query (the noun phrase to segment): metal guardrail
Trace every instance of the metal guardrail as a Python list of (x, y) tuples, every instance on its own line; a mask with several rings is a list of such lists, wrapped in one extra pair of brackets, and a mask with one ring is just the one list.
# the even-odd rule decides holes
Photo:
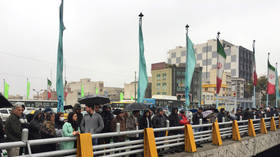
[[(23, 155), (19, 157), (35, 157), (58, 156), (63, 156), (72, 157), (76, 156), (77, 149), (59, 150), (47, 152), (32, 154), (32, 146), (65, 142), (72, 141), (76, 141), (78, 137), (62, 137), (45, 139), (31, 140), (27, 140), (28, 130), (23, 129), (23, 134), (22, 141), (12, 142), (0, 143), (0, 149), (8, 149), (14, 147), (24, 147), (28, 149), (25, 152), (29, 155)], [(144, 139), (137, 139), (139, 140), (126, 141), (106, 144), (94, 145), (93, 148), (94, 155), (110, 157), (127, 156), (131, 154), (140, 154), (144, 152)], [(161, 150), (165, 148), (169, 148), (177, 146), (184, 146), (185, 136), (182, 131), (182, 134), (178, 134), (160, 137), (155, 137), (156, 148)], [(193, 132), (194, 138), (196, 143), (206, 143), (212, 141), (212, 123), (207, 124), (203, 124), (201, 119), (199, 125), (192, 125)], [(122, 136), (131, 135), (135, 135), (144, 134), (144, 130), (123, 131), (121, 132), (119, 128), (121, 126), (117, 124), (116, 132), (112, 132), (99, 134), (92, 134), (92, 138), (98, 138), (96, 139), (104, 138)], [(223, 139), (226, 138), (230, 138), (232, 135), (232, 125), (233, 121), (229, 121), (227, 122), (222, 122), (218, 123), (219, 127), (220, 135)], [(242, 120), (237, 121), (239, 128), (240, 136), (245, 136), (248, 132), (248, 120)], [(155, 128), (154, 131), (155, 133), (159, 132), (163, 132), (177, 130), (183, 130), (186, 126), (169, 127), (169, 125), (164, 128)], [(258, 131), (260, 130), (260, 125), (261, 119), (255, 119), (256, 118), (252, 119), (255, 130)], [(270, 128), (270, 117), (266, 117), (268, 118), (264, 118), (266, 128)], [(279, 117), (274, 116), (276, 125), (277, 127), (279, 124)]]

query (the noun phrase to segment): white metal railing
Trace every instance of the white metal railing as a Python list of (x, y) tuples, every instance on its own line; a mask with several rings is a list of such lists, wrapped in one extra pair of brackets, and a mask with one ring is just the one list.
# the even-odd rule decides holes
[[(50, 144), (72, 141), (76, 141), (78, 139), (75, 137), (63, 137), (44, 139), (31, 140), (27, 140), (28, 130), (23, 129), (23, 134), (22, 141), (12, 142), (0, 143), (0, 149), (8, 149), (14, 147), (27, 147), (26, 153), (27, 155), (23, 155), (20, 157), (36, 157), (57, 156), (61, 156), (74, 157), (76, 153), (76, 149), (60, 150), (55, 151), (32, 154), (31, 146)], [(93, 151), (95, 155), (110, 157), (126, 156), (132, 154), (136, 154), (143, 153), (144, 143), (144, 139), (137, 139), (139, 140), (126, 141), (114, 143), (95, 145), (93, 147)], [(176, 130), (182, 130), (182, 133), (168, 136), (155, 137), (155, 141), (158, 149), (169, 148), (184, 145), (184, 136), (183, 132), (184, 126), (170, 127), (168, 126), (164, 128), (154, 128), (155, 135), (158, 132), (162, 132)], [(212, 123), (207, 123), (209, 124), (192, 125), (195, 142), (208, 142), (212, 140)], [(92, 138), (98, 138), (96, 139), (104, 138), (121, 136), (132, 135), (136, 135), (143, 134), (145, 130), (122, 131), (122, 133), (119, 129), (120, 125), (117, 125), (116, 132), (103, 133), (99, 134), (92, 134)], [(232, 120), (227, 122), (222, 122), (218, 123), (220, 128), (220, 133), (222, 138), (226, 138), (232, 136)], [(248, 132), (248, 120), (241, 120), (237, 122), (239, 127), (239, 131), (241, 136)], [(260, 130), (260, 119), (253, 119), (253, 124), (256, 130)], [(267, 129), (270, 127), (270, 117), (266, 117), (268, 118), (264, 118)], [(277, 127), (279, 123), (279, 117), (275, 116), (275, 121)]]

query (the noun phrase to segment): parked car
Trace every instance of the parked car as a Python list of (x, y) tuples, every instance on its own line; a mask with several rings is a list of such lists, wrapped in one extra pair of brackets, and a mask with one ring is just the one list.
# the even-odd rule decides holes
[(11, 112), (11, 108), (0, 108), (0, 115), (3, 122), (5, 122), (10, 115)]

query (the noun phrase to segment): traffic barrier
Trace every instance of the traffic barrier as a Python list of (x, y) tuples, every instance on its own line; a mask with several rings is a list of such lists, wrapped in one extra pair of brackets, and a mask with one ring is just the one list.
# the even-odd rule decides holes
[(240, 141), (241, 139), (240, 135), (239, 130), (238, 124), (236, 120), (235, 119), (232, 123), (232, 139), (236, 141)]
[(219, 126), (217, 121), (215, 121), (212, 125), (212, 143), (216, 145), (221, 146), (222, 145), (221, 134), (220, 136)]
[(144, 157), (158, 157), (158, 154), (156, 146), (154, 133), (153, 128), (145, 128), (144, 131)]
[(276, 126), (274, 117), (271, 117), (270, 126), (270, 131), (276, 131)]
[(186, 124), (185, 127), (184, 131), (185, 137), (185, 151), (188, 152), (196, 152), (196, 145), (194, 137), (193, 132), (192, 126), (190, 124)]
[(264, 118), (261, 118), (261, 124), (260, 122), (261, 132), (263, 134), (267, 134), (267, 131), (265, 123)]
[(255, 137), (256, 135), (253, 123), (252, 119), (248, 119), (248, 135), (252, 137)]
[(82, 133), (84, 134), (80, 134), (77, 139), (77, 157), (91, 157), (93, 156), (92, 141), (92, 137), (90, 133)]

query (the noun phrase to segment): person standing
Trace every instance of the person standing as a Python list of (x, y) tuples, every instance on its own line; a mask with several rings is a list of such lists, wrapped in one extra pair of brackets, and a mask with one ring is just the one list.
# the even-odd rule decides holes
[[(40, 129), (42, 126), (43, 121), (42, 118), (43, 115), (41, 111), (37, 110), (38, 111), (35, 111), (33, 118), (30, 123), (29, 138), (31, 140), (37, 139), (41, 139)], [(40, 151), (40, 146), (36, 145), (37, 146), (31, 146), (32, 153), (39, 153)]]
[(203, 117), (203, 116), (202, 112), (204, 110), (200, 107), (197, 112), (193, 115), (193, 125), (198, 125), (201, 118), (202, 121)]
[[(53, 112), (49, 112), (45, 114), (46, 116), (45, 121), (44, 121), (42, 126), (40, 130), (41, 138), (45, 139), (46, 138), (52, 138), (56, 137), (55, 124), (55, 114)], [(44, 152), (55, 151), (56, 149), (56, 144), (47, 144), (45, 145), (41, 145), (41, 147), (40, 148), (42, 152)]]
[[(15, 104), (15, 106), (13, 107), (11, 115), (10, 115), (6, 121), (5, 126), (5, 130), (7, 138), (7, 142), (12, 142), (19, 141), (21, 140), (22, 132), (22, 125), (20, 121), (20, 117), (22, 116), (23, 110), (21, 105), (19, 104)], [(14, 147), (7, 150), (8, 154), (9, 157), (18, 156), (20, 152), (20, 147)]]
[[(111, 122), (114, 118), (113, 114), (112, 114), (109, 106), (105, 105), (104, 105), (102, 110), (101, 115), (103, 119), (104, 125), (104, 129), (103, 127), (102, 133), (107, 133), (112, 131), (111, 128)], [(108, 137), (106, 138), (101, 138), (103, 139), (99, 142), (102, 144), (106, 144), (110, 143), (110, 139), (112, 138)]]
[[(162, 128), (166, 127), (166, 120), (167, 120), (164, 115), (164, 112), (162, 108), (158, 108), (157, 113), (153, 118), (152, 120), (152, 124), (154, 128)], [(156, 137), (161, 137), (165, 136), (165, 131), (160, 131), (162, 132), (156, 132)]]
[[(170, 127), (173, 127), (180, 126), (179, 120), (178, 109), (177, 107), (173, 108), (172, 107), (172, 111), (168, 119), (169, 119), (170, 125)], [(169, 130), (169, 135), (174, 135), (178, 134), (182, 132), (181, 130), (171, 130), (170, 132)]]
[[(116, 132), (116, 129), (117, 123), (120, 123), (120, 131), (126, 131), (126, 121), (125, 114), (122, 110), (118, 109), (114, 112), (117, 116), (112, 120), (111, 125), (111, 130), (114, 132)], [(126, 136), (116, 136), (118, 137), (113, 137), (113, 141), (116, 142), (121, 142), (125, 141)]]
[(77, 122), (80, 127), (81, 122), (83, 118), (83, 114), (81, 112), (81, 105), (78, 103), (77, 102), (74, 106), (73, 110), (77, 115)]
[[(94, 134), (99, 133), (103, 130), (104, 126), (104, 124), (103, 120), (101, 116), (98, 112), (99, 112), (99, 105), (92, 105), (88, 106), (87, 104), (86, 108), (87, 112), (83, 118), (81, 122), (80, 128), (81, 126), (81, 131), (84, 133), (89, 133)], [(97, 139), (93, 139), (93, 145), (99, 144)]]
[[(136, 110), (137, 111), (133, 111), (131, 115), (126, 119), (126, 129), (127, 131), (136, 130), (136, 129), (139, 125), (139, 122), (138, 122), (140, 115), (140, 111)], [(139, 139), (136, 136), (136, 134), (130, 134), (132, 135), (128, 135), (129, 140), (134, 140)]]
[[(78, 119), (77, 114), (73, 112), (71, 112), (70, 114), (69, 112), (68, 118), (68, 122), (65, 122), (63, 126), (62, 132), (62, 136), (65, 137), (72, 137), (77, 135), (81, 132), (80, 131), (77, 119)], [(70, 141), (68, 142), (62, 142), (61, 145), (61, 149), (73, 149), (75, 144), (74, 141)]]

